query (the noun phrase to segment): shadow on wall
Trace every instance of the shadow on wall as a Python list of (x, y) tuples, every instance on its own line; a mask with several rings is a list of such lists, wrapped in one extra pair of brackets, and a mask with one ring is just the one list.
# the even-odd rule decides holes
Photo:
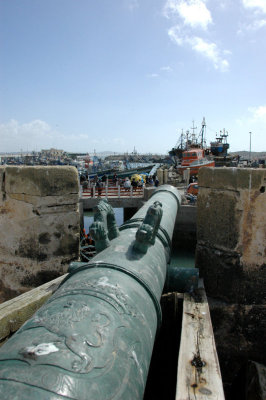
[(46, 282), (66, 272), (69, 262), (79, 258), (79, 237), (80, 229), (78, 205), (79, 199), (79, 182), (76, 168), (67, 166), (45, 167), (24, 167), (0, 166), (1, 189), (0, 198), (0, 219), (2, 232), (0, 239), (0, 300), (4, 301)]

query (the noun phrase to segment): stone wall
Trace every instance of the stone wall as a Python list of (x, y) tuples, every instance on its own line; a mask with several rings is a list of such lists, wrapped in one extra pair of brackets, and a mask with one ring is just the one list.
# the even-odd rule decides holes
[(204, 278), (205, 286), (208, 294), (226, 301), (246, 303), (256, 303), (260, 304), (265, 293), (266, 275), (266, 224), (265, 220), (266, 210), (266, 195), (265, 191), (266, 181), (266, 170), (262, 169), (212, 168), (205, 168), (200, 170), (199, 179), (200, 193), (198, 199), (197, 237), (197, 263)]
[(79, 254), (79, 186), (77, 170), (73, 167), (38, 167), (26, 167), (0, 166), (0, 225), (1, 229), (0, 242), (0, 303), (28, 290), (38, 286), (66, 272), (70, 261), (78, 258)]
[(266, 199), (265, 187), (266, 183), (266, 169), (208, 168), (201, 168), (199, 175), (199, 187), (197, 225), (196, 267), (200, 269), (200, 274), (204, 279), (206, 291), (208, 296), (216, 342), (227, 398), (237, 400), (239, 397), (230, 397), (230, 386), (241, 369), (249, 359), (265, 364), (266, 344), (265, 346), (266, 320), (265, 290), (266, 284)]

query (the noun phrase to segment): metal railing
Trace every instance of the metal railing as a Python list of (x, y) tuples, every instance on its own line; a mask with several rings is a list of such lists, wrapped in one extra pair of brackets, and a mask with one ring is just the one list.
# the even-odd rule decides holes
[(88, 188), (81, 188), (81, 198), (107, 198), (105, 199), (112, 198), (136, 198), (134, 197), (142, 198), (144, 195), (144, 185), (140, 187), (139, 186), (135, 187), (131, 186), (130, 188), (126, 188), (122, 185), (116, 184), (118, 185), (107, 183), (101, 187), (97, 187), (94, 183), (88, 185)]

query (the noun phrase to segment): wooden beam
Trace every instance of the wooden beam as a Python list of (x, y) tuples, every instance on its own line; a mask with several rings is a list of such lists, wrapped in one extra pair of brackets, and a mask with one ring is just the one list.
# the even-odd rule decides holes
[(44, 303), (54, 292), (62, 281), (67, 275), (63, 275), (47, 283), (25, 293), (1, 304), (0, 305), (0, 346), (9, 338), (9, 336), (13, 333), (19, 329), (21, 325), (29, 319)]
[(221, 375), (212, 326), (207, 298), (203, 285), (201, 283), (201, 287), (191, 294), (185, 293), (184, 296), (181, 341), (179, 353), (177, 381), (176, 400), (224, 400), (224, 395)]

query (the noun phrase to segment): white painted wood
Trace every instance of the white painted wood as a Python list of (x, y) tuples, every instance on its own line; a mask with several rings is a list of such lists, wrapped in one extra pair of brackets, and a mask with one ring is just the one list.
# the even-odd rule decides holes
[(206, 294), (204, 288), (200, 287), (194, 297), (187, 293), (184, 293), (182, 330), (178, 364), (177, 388), (176, 393), (176, 400), (224, 400), (224, 395), (221, 374), (216, 349), (212, 326)]
[(54, 292), (58, 287), (67, 274), (66, 274), (47, 283), (25, 293), (1, 304), (0, 305), (0, 341), (4, 341), (11, 334), (19, 329), (21, 325), (27, 321), (44, 303)]

